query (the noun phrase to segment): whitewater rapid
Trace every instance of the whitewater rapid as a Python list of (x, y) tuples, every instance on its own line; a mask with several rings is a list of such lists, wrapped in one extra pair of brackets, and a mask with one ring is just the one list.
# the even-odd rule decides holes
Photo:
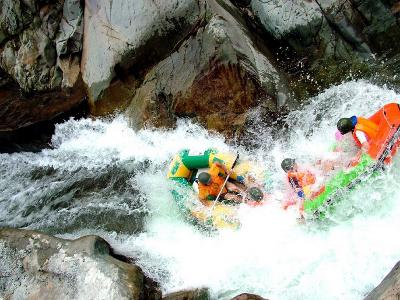
[[(364, 81), (351, 81), (331, 88), (311, 99), (309, 103), (287, 117), (288, 128), (274, 131), (258, 123), (252, 129), (252, 149), (227, 144), (223, 137), (185, 120), (180, 120), (174, 130), (146, 129), (135, 131), (128, 126), (128, 121), (121, 116), (106, 120), (70, 120), (57, 126), (52, 141), (52, 148), (35, 153), (0, 154), (0, 226), (22, 227), (43, 230), (63, 237), (74, 238), (87, 234), (98, 234), (110, 242), (117, 252), (135, 258), (146, 274), (160, 283), (163, 293), (189, 288), (208, 287), (214, 299), (228, 299), (242, 292), (254, 293), (270, 299), (361, 299), (377, 285), (400, 258), (400, 241), (397, 237), (397, 231), (400, 226), (400, 158), (396, 158), (393, 165), (382, 174), (373, 178), (350, 193), (333, 214), (324, 222), (299, 225), (294, 213), (282, 211), (278, 202), (258, 208), (241, 207), (240, 212), (241, 228), (236, 231), (223, 231), (213, 234), (202, 232), (185, 222), (175, 206), (169, 190), (173, 184), (165, 178), (171, 157), (181, 149), (188, 148), (193, 153), (200, 153), (209, 147), (223, 151), (239, 151), (242, 157), (251, 157), (268, 170), (273, 181), (273, 194), (277, 199), (282, 198), (285, 178), (279, 164), (284, 157), (296, 157), (299, 161), (308, 162), (327, 157), (327, 152), (334, 141), (335, 125), (339, 118), (355, 115), (368, 116), (388, 102), (400, 102), (400, 95), (393, 90)], [(101, 290), (97, 282), (94, 290)]]

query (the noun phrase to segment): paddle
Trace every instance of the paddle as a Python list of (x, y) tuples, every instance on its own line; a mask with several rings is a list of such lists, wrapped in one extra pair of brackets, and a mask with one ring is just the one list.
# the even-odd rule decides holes
[(229, 172), (228, 173), (224, 182), (216, 198), (213, 203), (213, 204), (210, 209), (210, 213), (212, 212), (221, 195), (222, 192), (229, 178), (231, 173), (237, 162), (239, 158), (239, 153), (237, 153), (236, 157)]

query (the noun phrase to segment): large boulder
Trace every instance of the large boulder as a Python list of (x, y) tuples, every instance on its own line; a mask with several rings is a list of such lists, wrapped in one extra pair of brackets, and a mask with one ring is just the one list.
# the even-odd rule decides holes
[(242, 294), (241, 294), (231, 299), (232, 300), (268, 300), (260, 296), (254, 294), (244, 293)]
[(252, 33), (247, 30), (245, 21), (241, 16), (240, 11), (228, 1), (205, 0), (201, 1), (157, 1), (144, 5), (141, 0), (130, 4), (133, 8), (123, 13), (119, 8), (122, 4), (122, 0), (111, 5), (102, 1), (102, 5), (96, 1), (86, 7), (84, 53), (82, 64), (84, 80), (88, 87), (93, 112), (100, 114), (127, 106), (127, 115), (136, 129), (146, 125), (169, 126), (174, 124), (176, 117), (187, 117), (194, 118), (204, 124), (209, 128), (230, 134), (238, 132), (246, 121), (248, 110), (260, 104), (267, 110), (276, 111), (286, 104), (293, 107), (295, 103), (289, 101), (286, 78), (269, 59), (270, 54), (266, 47), (257, 44)]
[[(17, 27), (12, 31), (19, 34), (15, 36), (9, 36), (9, 40), (5, 42), (0, 54), (0, 66), (4, 70), (14, 79), (25, 92), (34, 91), (43, 91), (52, 89), (60, 84), (61, 75), (56, 66), (56, 49), (53, 40), (58, 30), (58, 25), (61, 19), (62, 4), (60, 2), (50, 5), (40, 5), (37, 3), (31, 7), (27, 6), (21, 1), (17, 1), (12, 5), (21, 9), (10, 10), (5, 13), (15, 13), (14, 20), (23, 19), (24, 14), (28, 14), (31, 18), (29, 25), (25, 28)], [(10, 18), (10, 15), (4, 15), (5, 19)], [(25, 24), (20, 22), (20, 27)], [(7, 30), (10, 35), (12, 30)], [(3, 18), (3, 23), (7, 22)]]
[[(49, 1), (45, 0), (3, 0), (0, 12), (0, 131), (11, 130), (54, 117), (78, 104), (87, 93), (93, 115), (101, 115), (124, 110), (136, 128), (147, 126), (173, 126), (177, 117), (189, 117), (211, 128), (229, 135), (240, 133), (249, 120), (248, 113), (256, 106), (267, 118), (272, 119), (288, 109), (297, 107), (298, 102), (328, 86), (341, 81), (351, 75), (379, 73), (381, 77), (394, 81), (398, 68), (400, 3), (395, 0), (286, 0), (282, 1), (246, 0), (90, 0), (86, 1), (74, 0)], [(377, 68), (370, 67), (375, 60)]]
[(202, 289), (187, 290), (179, 291), (168, 294), (164, 296), (163, 296), (162, 300), (210, 300), (211, 298), (210, 294), (207, 288), (200, 288)]
[(161, 292), (144, 275), (139, 267), (121, 260), (113, 253), (109, 243), (97, 236), (86, 236), (73, 241), (53, 237), (34, 231), (11, 229), (0, 229), (0, 298), (11, 299), (126, 299), (161, 299)]
[(337, 1), (333, 0), (327, 1), (306, 0), (283, 1), (272, 1), (252, 0), (251, 7), (255, 15), (266, 31), (275, 39), (281, 43), (289, 46), (284, 48), (289, 56), (295, 56), (301, 61), (303, 65), (307, 64), (311, 67), (317, 67), (321, 66), (321, 61), (327, 61), (333, 58), (340, 60), (366, 59), (372, 57), (371, 50), (365, 42), (358, 29), (353, 27), (351, 23), (354, 19), (354, 12), (350, 9), (344, 9), (351, 5), (348, 1)]
[[(287, 71), (292, 74), (301, 74), (300, 78), (295, 76), (294, 80), (302, 80), (316, 83), (320, 89), (341, 81), (349, 75), (369, 76), (373, 72), (382, 73), (382, 71), (370, 67), (375, 64), (379, 65), (380, 61), (375, 59), (392, 57), (398, 54), (400, 45), (399, 39), (400, 31), (397, 20), (398, 11), (395, 1), (375, 0), (359, 0), (355, 1), (339, 0), (297, 0), (273, 1), (251, 0), (251, 10), (258, 22), (280, 47), (276, 52), (279, 57), (285, 61), (289, 61)], [(308, 85), (302, 85), (300, 89), (310, 89)], [(393, 70), (392, 75), (398, 71)]]
[(127, 0), (93, 0), (86, 1), (85, 12), (84, 47), (82, 62), (83, 79), (87, 85), (90, 99), (92, 103), (98, 101), (104, 91), (115, 77), (118, 71), (132, 67), (138, 72), (165, 57), (169, 54), (180, 40), (184, 38), (201, 18), (204, 12), (201, 1), (191, 0), (158, 0), (154, 1), (140, 0), (133, 1)]
[(80, 59), (82, 43), (82, 33), (83, 9), (79, 0), (69, 0), (52, 2), (36, 0), (25, 1), (3, 0), (0, 12), (0, 92), (1, 96), (0, 105), (0, 131), (12, 130), (45, 120), (51, 119), (58, 115), (71, 109), (83, 101), (86, 93), (80, 75)]
[(400, 295), (400, 262), (398, 262), (389, 273), (377, 287), (369, 293), (365, 300), (395, 300), (399, 299)]
[(284, 40), (302, 55), (314, 56), (314, 58), (325, 58), (333, 56), (338, 59), (352, 59), (354, 55), (363, 58), (370, 58), (373, 53), (386, 53), (390, 51), (398, 52), (400, 29), (396, 21), (395, 12), (386, 1), (366, 0), (349, 1), (339, 0), (322, 1), (318, 0), (270, 1), (252, 0), (251, 8), (265, 29), (278, 40)]

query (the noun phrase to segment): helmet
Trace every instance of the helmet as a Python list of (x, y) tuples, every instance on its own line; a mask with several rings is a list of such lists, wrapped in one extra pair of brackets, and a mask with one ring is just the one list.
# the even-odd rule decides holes
[(355, 128), (355, 126), (352, 121), (351, 118), (341, 118), (337, 123), (337, 128), (342, 135), (343, 135), (351, 131)]
[(203, 172), (198, 175), (198, 179), (200, 183), (207, 185), (211, 182), (211, 176), (210, 174), (206, 172)]
[(248, 191), (248, 193), (251, 199), (258, 202), (262, 200), (264, 196), (262, 191), (257, 187), (251, 187)]
[(293, 169), (293, 168), (295, 164), (295, 159), (290, 158), (286, 158), (281, 162), (281, 166), (284, 171), (287, 172)]

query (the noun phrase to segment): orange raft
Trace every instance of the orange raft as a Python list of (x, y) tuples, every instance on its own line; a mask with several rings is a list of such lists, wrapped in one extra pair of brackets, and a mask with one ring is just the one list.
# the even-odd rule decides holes
[(400, 105), (396, 103), (391, 103), (384, 106), (377, 112), (366, 120), (374, 124), (371, 128), (376, 127), (376, 132), (367, 134), (369, 138), (368, 142), (369, 146), (367, 151), (361, 154), (357, 163), (353, 165), (350, 169), (340, 171), (322, 187), (321, 192), (304, 200), (304, 209), (305, 213), (313, 215), (317, 217), (323, 216), (328, 207), (340, 200), (341, 196), (345, 191), (354, 187), (377, 171), (382, 169), (385, 164), (389, 164), (396, 153), (400, 144)]

